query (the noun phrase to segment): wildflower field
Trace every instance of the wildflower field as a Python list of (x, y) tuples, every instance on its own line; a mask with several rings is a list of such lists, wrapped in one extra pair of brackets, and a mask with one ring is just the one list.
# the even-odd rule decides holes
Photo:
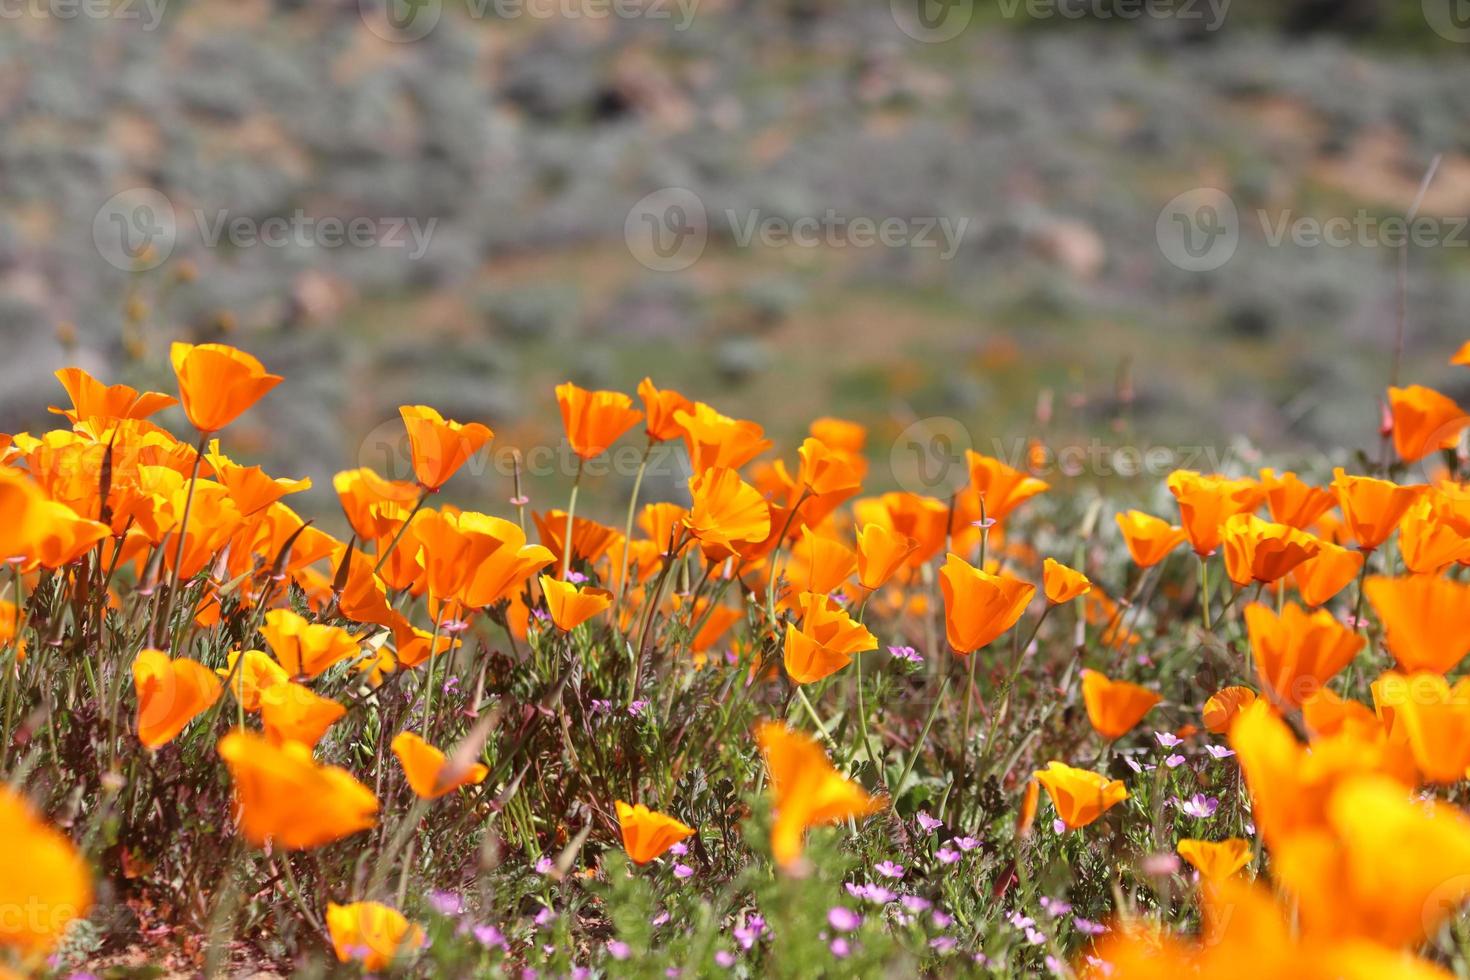
[[(174, 391), (144, 393), (73, 368), (58, 372), (56, 429), (4, 436), (0, 483), (3, 771), (0, 812), (11, 852), (0, 866), (0, 944), (11, 975), (811, 976), (946, 975), (1165, 977), (1435, 977), (1470, 971), (1470, 815), (1462, 811), (1470, 756), (1470, 681), (1456, 676), (1470, 646), (1470, 417), (1446, 395), (1410, 382), (1384, 392), (1382, 425), (1334, 467), (1169, 474), (1149, 512), (1095, 494), (1067, 497), (1033, 474), (1049, 453), (1039, 430), (1018, 461), (969, 452), (948, 496), (867, 491), (867, 432), (842, 418), (817, 418), (799, 446), (774, 446), (759, 425), (646, 379), (633, 394), (559, 385), (542, 406), (558, 405), (572, 465), (567, 498), (470, 466), (496, 439), (489, 427), (414, 404), (400, 409), (414, 480), (348, 469), (328, 489), (231, 460), (228, 430), (282, 380), (252, 355), (222, 344), (173, 344)], [(640, 460), (673, 446), (690, 474), (681, 500), (630, 499), (594, 500), (583, 469), (629, 445)], [(334, 493), (350, 532), (339, 538), (298, 517), (299, 501)], [(475, 481), (492, 514), (445, 504), (456, 483)], [(1446, 357), (1470, 367), (1470, 344)]]

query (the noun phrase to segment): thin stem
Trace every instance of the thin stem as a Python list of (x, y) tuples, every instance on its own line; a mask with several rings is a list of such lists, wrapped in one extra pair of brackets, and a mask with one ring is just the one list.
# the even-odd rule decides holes
[(1198, 561), (1200, 598), (1204, 630), (1208, 632), (1212, 630), (1210, 603), (1210, 588), (1208, 568), (1208, 563), (1206, 557), (1200, 556)]
[(179, 528), (175, 559), (162, 615), (154, 625), (154, 641), (160, 643), (167, 632), (167, 624), (171, 617), (177, 592), (185, 549), (194, 493), (209, 434), (201, 431), (199, 439), (195, 447), (196, 456), (192, 467), (186, 492), (185, 503)]
[(397, 546), (413, 520), (425, 504), (432, 491), (424, 488), (414, 506), (395, 534), (388, 545), (378, 557), (373, 570), (375, 575), (379, 573), (385, 563)]
[(585, 460), (579, 456), (577, 468), (570, 494), (566, 518), (562, 548), (563, 552), (560, 578), (566, 580), (569, 572), (572, 553), (572, 543), (574, 520), (580, 482), (582, 475)]
[(636, 474), (627, 509), (621, 559), (621, 565), (611, 621), (616, 625), (622, 600), (626, 591), (629, 566), (631, 536), (642, 482), (654, 442), (651, 436), (642, 455)]

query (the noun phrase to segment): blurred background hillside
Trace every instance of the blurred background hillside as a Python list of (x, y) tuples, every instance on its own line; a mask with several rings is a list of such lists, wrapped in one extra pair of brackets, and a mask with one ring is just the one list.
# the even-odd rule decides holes
[[(1470, 331), (1470, 5), (1458, 0), (993, 0), (472, 0), (16, 0), (0, 19), (0, 430), (37, 427), (61, 394), (48, 372), (74, 362), (108, 380), (168, 388), (168, 341), (228, 339), (287, 377), (227, 438), (232, 454), (323, 483), (346, 465), (391, 466), (403, 401), (490, 424), (501, 447), (554, 445), (560, 432), (551, 387), (564, 378), (631, 391), (644, 375), (764, 424), (787, 456), (813, 416), (844, 415), (872, 426), (873, 489), (906, 484), (885, 462), (916, 420), (956, 420), (962, 439), (987, 452), (1033, 435), (1061, 444), (1242, 451), (1235, 434), (1266, 450), (1371, 445), (1394, 346), (1400, 253), (1371, 223), (1407, 214), (1436, 155), (1442, 158), (1418, 210), (1438, 230), (1408, 249), (1406, 375), (1468, 401), (1470, 374), (1444, 365)], [(1169, 202), (1210, 187), (1236, 210), (1228, 256), (1179, 254)], [(1370, 222), (1345, 245), (1271, 240), (1280, 220)], [(459, 494), (501, 510), (511, 483), (492, 466)], [(896, 222), (897, 244), (862, 244), (856, 219)], [(802, 218), (825, 229), (812, 241), (779, 237)], [(1213, 207), (1188, 213), (1203, 233), (1218, 227)], [(662, 233), (677, 234), (677, 255), (648, 249)], [(1090, 464), (1069, 479), (1107, 478)], [(343, 244), (337, 224), (364, 233)]]

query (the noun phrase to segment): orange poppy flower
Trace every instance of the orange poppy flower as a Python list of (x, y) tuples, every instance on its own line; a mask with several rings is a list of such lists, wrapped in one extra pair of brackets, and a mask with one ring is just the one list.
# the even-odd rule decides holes
[(1086, 576), (1079, 572), (1048, 557), (1043, 564), (1043, 588), (1048, 602), (1058, 605), (1071, 601), (1091, 591), (1093, 585)]
[(1129, 796), (1123, 783), (1092, 771), (1077, 769), (1055, 760), (1048, 763), (1047, 768), (1033, 773), (1034, 778), (1045, 788), (1058, 816), (1069, 830), (1087, 826), (1109, 809)]
[(1213, 733), (1220, 734), (1228, 732), (1237, 715), (1256, 700), (1255, 692), (1244, 686), (1229, 686), (1220, 690), (1206, 700), (1202, 710), (1203, 721), (1207, 730)]
[(1470, 341), (1467, 341), (1450, 359), (1449, 364), (1453, 366), (1470, 366)]
[(800, 463), (795, 478), (789, 474), (784, 460), (777, 460), (768, 470), (768, 489), (778, 509), (772, 521), (778, 529), (787, 525), (787, 515), (799, 505), (796, 515), (791, 521), (789, 534), (794, 534), (799, 526), (820, 524), (842, 503), (860, 491), (861, 477), (853, 466), (849, 455), (830, 448), (814, 437), (808, 437), (798, 450)]
[(765, 439), (763, 427), (753, 422), (732, 419), (701, 402), (696, 402), (690, 411), (675, 410), (674, 417), (682, 431), (691, 466), (696, 474), (706, 469), (721, 468), (737, 469), (770, 448), (771, 442)]
[(1438, 490), (1428, 490), (1406, 512), (1399, 525), (1400, 534), (1399, 549), (1405, 565), (1412, 573), (1436, 575), (1450, 565), (1470, 559), (1470, 538), (1460, 523), (1456, 504)]
[(139, 739), (147, 748), (156, 749), (168, 743), (180, 733), (188, 723), (216, 702), (220, 694), (221, 682), (207, 667), (188, 659), (171, 660), (166, 653), (155, 649), (145, 649), (139, 652), (132, 665), (133, 680), (138, 701), (137, 729)]
[(1266, 522), (1247, 512), (1228, 519), (1221, 529), (1227, 574), (1237, 586), (1243, 587), (1253, 582), (1269, 584), (1277, 581), (1319, 552), (1319, 543), (1311, 534), (1286, 525)]
[(1264, 688), (1273, 694), (1275, 703), (1285, 711), (1296, 708), (1351, 662), (1365, 643), (1364, 637), (1346, 627), (1325, 610), (1309, 615), (1294, 603), (1287, 603), (1279, 617), (1263, 604), (1252, 604), (1244, 609), (1254, 668)]
[(170, 348), (170, 359), (179, 383), (182, 406), (191, 423), (202, 432), (211, 433), (225, 428), (284, 379), (267, 373), (260, 361), (251, 355), (230, 346), (219, 344), (193, 345), (176, 341)]
[(644, 414), (632, 407), (632, 397), (620, 392), (610, 391), (587, 391), (570, 382), (557, 385), (555, 391), (568, 441), (576, 454), (584, 460), (599, 456), (642, 418)]
[(989, 644), (1012, 627), (1021, 617), (1035, 592), (1034, 585), (1003, 575), (995, 575), (976, 568), (951, 552), (940, 572), (941, 588), (944, 599), (946, 630), (949, 643), (958, 653), (968, 654)]
[(613, 594), (607, 590), (586, 586), (580, 586), (542, 574), (540, 580), (549, 615), (558, 629), (568, 633), (584, 622), (607, 609), (612, 604)]
[(1423, 490), (1420, 486), (1400, 486), (1391, 482), (1368, 477), (1350, 476), (1340, 467), (1335, 469), (1333, 486), (1346, 524), (1360, 551), (1372, 551), (1382, 544), (1396, 529), (1401, 519)]
[(677, 538), (681, 532), (683, 519), (687, 513), (686, 509), (674, 503), (660, 502), (645, 505), (638, 514), (637, 524), (646, 537), (658, 546), (661, 554), (668, 554), (671, 547), (677, 547)]
[(206, 460), (214, 471), (215, 479), (224, 486), (242, 515), (248, 516), (267, 509), (286, 495), (311, 489), (311, 478), (295, 479), (270, 477), (260, 466), (248, 467), (238, 465), (220, 452), (218, 440), (213, 440), (206, 455)]
[(556, 560), (552, 550), (540, 545), (527, 545), (524, 534), (516, 523), (476, 512), (445, 510), (437, 512), (424, 512), (415, 528), (418, 545), (417, 559), (424, 572), (423, 583), (432, 597), (440, 601), (456, 599), (471, 608), (482, 608), (492, 605), (521, 587), (530, 577)]
[(792, 562), (787, 574), (797, 592), (811, 592), (825, 595), (837, 591), (857, 568), (857, 555), (842, 542), (819, 533), (808, 526), (802, 526), (800, 539), (792, 548)]
[(1319, 550), (1316, 555), (1297, 566), (1291, 574), (1302, 601), (1309, 607), (1320, 606), (1339, 593), (1360, 574), (1365, 558), (1362, 552), (1318, 539)]
[(48, 411), (64, 416), (73, 424), (92, 419), (143, 419), (178, 402), (175, 398), (160, 392), (140, 392), (125, 384), (104, 385), (79, 367), (67, 367), (56, 371), (55, 375), (71, 399), (73, 408), (65, 409), (53, 406)]
[(620, 799), (614, 801), (624, 848), (629, 857), (635, 864), (643, 865), (659, 857), (675, 844), (693, 835), (696, 831), (673, 817), (648, 809), (644, 804), (630, 805)]
[(260, 650), (248, 650), (243, 652), (233, 651), (228, 654), (226, 667), (216, 669), (216, 675), (228, 679), (230, 691), (241, 704), (244, 711), (252, 713), (259, 710), (261, 693), (271, 686), (287, 683), (291, 677), (284, 668)]
[(368, 467), (339, 472), (334, 476), (333, 485), (351, 528), (361, 541), (374, 541), (392, 537), (400, 523), (406, 519), (420, 494), (419, 488), (411, 482), (386, 480)]
[(1360, 735), (1372, 735), (1378, 733), (1381, 727), (1372, 710), (1360, 702), (1344, 699), (1329, 688), (1324, 686), (1302, 700), (1301, 706), (1303, 718), (1308, 732), (1312, 738), (1330, 737), (1348, 729), (1353, 729)]
[(267, 736), (276, 742), (294, 741), (314, 748), (330, 726), (346, 714), (346, 707), (331, 699), (318, 695), (305, 686), (289, 681), (271, 685), (259, 693), (262, 726)]
[(1461, 678), (1452, 686), (1441, 674), (1426, 672), (1409, 675), (1386, 674), (1374, 687), (1375, 701), (1381, 710), (1393, 717), (1396, 728), (1401, 728), (1406, 736), (1417, 767), (1427, 781), (1442, 784), (1453, 784), (1465, 779), (1470, 765), (1470, 678)]
[(1213, 882), (1230, 878), (1250, 863), (1252, 855), (1251, 842), (1242, 838), (1229, 838), (1223, 841), (1215, 842), (1193, 839), (1181, 839), (1176, 848), (1179, 855), (1199, 872), (1205, 880)]
[(88, 914), (93, 896), (90, 867), (69, 839), (35, 814), (26, 799), (8, 786), (0, 786), (0, 832), (12, 853), (0, 878), (0, 906), (12, 912), (0, 918), (0, 947), (9, 947), (24, 957), (41, 957), (52, 951), (61, 940), (71, 922)]
[(1135, 727), (1148, 712), (1163, 699), (1157, 694), (1131, 682), (1112, 680), (1098, 671), (1084, 669), (1081, 674), (1081, 684), (1085, 707), (1090, 722), (1096, 731), (1110, 741), (1119, 738)]
[(241, 834), (252, 844), (263, 847), (268, 843), (291, 851), (321, 846), (374, 826), (379, 804), (371, 792), (344, 769), (315, 763), (309, 748), (296, 742), (275, 743), (263, 736), (237, 729), (220, 739), (217, 750), (232, 774)]
[(860, 522), (879, 524), (915, 541), (917, 545), (906, 561), (909, 567), (916, 568), (924, 564), (944, 547), (949, 510), (947, 503), (933, 498), (905, 492), (892, 492), (877, 498), (860, 499), (854, 503), (854, 513)]
[(1264, 496), (1264, 491), (1256, 481), (1247, 478), (1233, 479), (1217, 475), (1203, 475), (1190, 471), (1176, 470), (1167, 477), (1168, 488), (1178, 502), (1184, 529), (1196, 555), (1207, 556), (1219, 549), (1224, 523), (1232, 517), (1255, 510)]
[(484, 764), (474, 763), (457, 770), (446, 755), (415, 733), (404, 731), (394, 737), (390, 746), (403, 768), (410, 787), (419, 798), (427, 800), (436, 799), (464, 786), (480, 784), (488, 776), (489, 770)]
[(54, 570), (59, 569), (81, 558), (99, 542), (112, 535), (109, 525), (81, 517), (68, 505), (49, 500), (41, 500), (34, 502), (27, 512), (26, 518), (30, 523), (28, 530), (31, 538), (28, 548), (21, 552), (29, 569), (37, 566)]
[(1021, 504), (1049, 489), (1049, 484), (1012, 467), (996, 458), (984, 456), (971, 450), (965, 450), (970, 479), (965, 498), (971, 501), (975, 517), (979, 518), (982, 502), (985, 519), (1002, 522)]
[(344, 905), (328, 903), (325, 920), (338, 962), (359, 962), (363, 971), (371, 973), (380, 972), (391, 966), (401, 957), (405, 958), (425, 945), (425, 935), (422, 927), (411, 923), (397, 910), (376, 902), (357, 902)]
[(1470, 418), (1455, 401), (1432, 389), (1417, 384), (1405, 388), (1391, 387), (1387, 390), (1392, 418), (1392, 433), (1395, 449), (1402, 460), (1411, 464), (1441, 449), (1453, 449), (1458, 442), (1460, 432), (1470, 425)]
[[(606, 554), (621, 534), (617, 530), (587, 518), (574, 517), (572, 524), (572, 568), (579, 563), (591, 564), (596, 562)], [(532, 516), (537, 529), (540, 544), (550, 551), (558, 568), (562, 562), (567, 522), (567, 513), (559, 509), (553, 509), (543, 514), (534, 512)]]
[(810, 435), (818, 439), (830, 448), (857, 457), (863, 453), (867, 438), (867, 428), (861, 424), (850, 420), (832, 417), (821, 417), (811, 422), (808, 429)]
[(683, 524), (698, 541), (707, 558), (718, 560), (737, 554), (744, 546), (765, 540), (771, 533), (770, 507), (758, 490), (743, 481), (735, 470), (717, 467), (699, 471), (688, 481), (693, 505), (683, 519)]
[(883, 587), (917, 548), (917, 541), (888, 526), (877, 523), (866, 523), (857, 536), (857, 568), (859, 580), (864, 588), (875, 591)]
[[(1321, 831), (1285, 839), (1272, 847), (1272, 877), (1296, 902), (1302, 934), (1354, 944), (1379, 943), (1388, 948), (1417, 947), (1432, 939), (1470, 894), (1470, 819), (1456, 805), (1413, 798), (1398, 782), (1379, 776), (1361, 776), (1345, 781), (1328, 800)], [(1406, 976), (1426, 974), (1385, 967), (1355, 971), (1364, 976)], [(1348, 971), (1325, 972), (1321, 975), (1347, 976)]]
[(1470, 585), (1430, 576), (1413, 576), (1404, 578), (1369, 577), (1365, 583), (1365, 595), (1385, 626), (1387, 648), (1401, 667), (1409, 671), (1431, 671), (1443, 674), (1454, 668), (1470, 651)]
[(685, 431), (676, 418), (676, 412), (690, 412), (694, 407), (694, 402), (673, 389), (657, 389), (650, 378), (646, 377), (639, 383), (637, 391), (644, 405), (645, 430), (651, 442), (661, 442), (682, 437)]
[(358, 641), (343, 628), (325, 624), (312, 624), (299, 614), (289, 609), (275, 609), (266, 613), (260, 630), (277, 660), (291, 677), (303, 676), (314, 678), (336, 663), (357, 655), (360, 651)]
[(769, 772), (774, 803), (774, 816), (770, 840), (773, 856), (780, 867), (790, 869), (800, 861), (805, 833), (809, 827), (837, 823), (870, 815), (886, 806), (886, 799), (869, 797), (860, 785), (837, 772), (817, 742), (779, 722), (764, 722), (757, 727), (756, 738)]
[(1116, 514), (1116, 521), (1133, 561), (1142, 568), (1149, 568), (1161, 561), (1186, 539), (1186, 533), (1182, 528), (1171, 525), (1163, 519), (1135, 510)]
[(784, 662), (788, 674), (796, 684), (814, 683), (846, 667), (854, 654), (877, 648), (877, 639), (864, 626), (852, 619), (838, 603), (825, 595), (804, 592), (799, 600), (803, 612), (800, 628), (793, 624), (787, 625), (784, 649)]
[(1265, 494), (1265, 502), (1273, 521), (1300, 529), (1309, 529), (1325, 514), (1336, 505), (1336, 498), (1330, 490), (1305, 484), (1293, 471), (1278, 475), (1272, 469), (1263, 469), (1260, 474), (1260, 482)]
[(463, 423), (445, 419), (436, 409), (421, 405), (404, 405), (399, 410), (409, 439), (412, 464), (418, 484), (426, 490), (436, 491), (444, 485), (462, 465), (493, 438), (492, 430), (480, 423)]
[(1034, 779), (1027, 779), (1018, 810), (1016, 825), (1016, 835), (1018, 839), (1024, 839), (1030, 836), (1033, 829), (1035, 820), (1039, 805), (1040, 784)]

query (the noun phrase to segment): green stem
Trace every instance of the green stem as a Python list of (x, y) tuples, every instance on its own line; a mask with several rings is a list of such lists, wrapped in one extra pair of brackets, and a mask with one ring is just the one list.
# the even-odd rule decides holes
[(572, 544), (574, 519), (581, 477), (585, 460), (579, 457), (577, 468), (570, 494), (566, 518), (562, 548), (563, 552), (560, 578), (566, 580), (569, 572), (572, 554)]

